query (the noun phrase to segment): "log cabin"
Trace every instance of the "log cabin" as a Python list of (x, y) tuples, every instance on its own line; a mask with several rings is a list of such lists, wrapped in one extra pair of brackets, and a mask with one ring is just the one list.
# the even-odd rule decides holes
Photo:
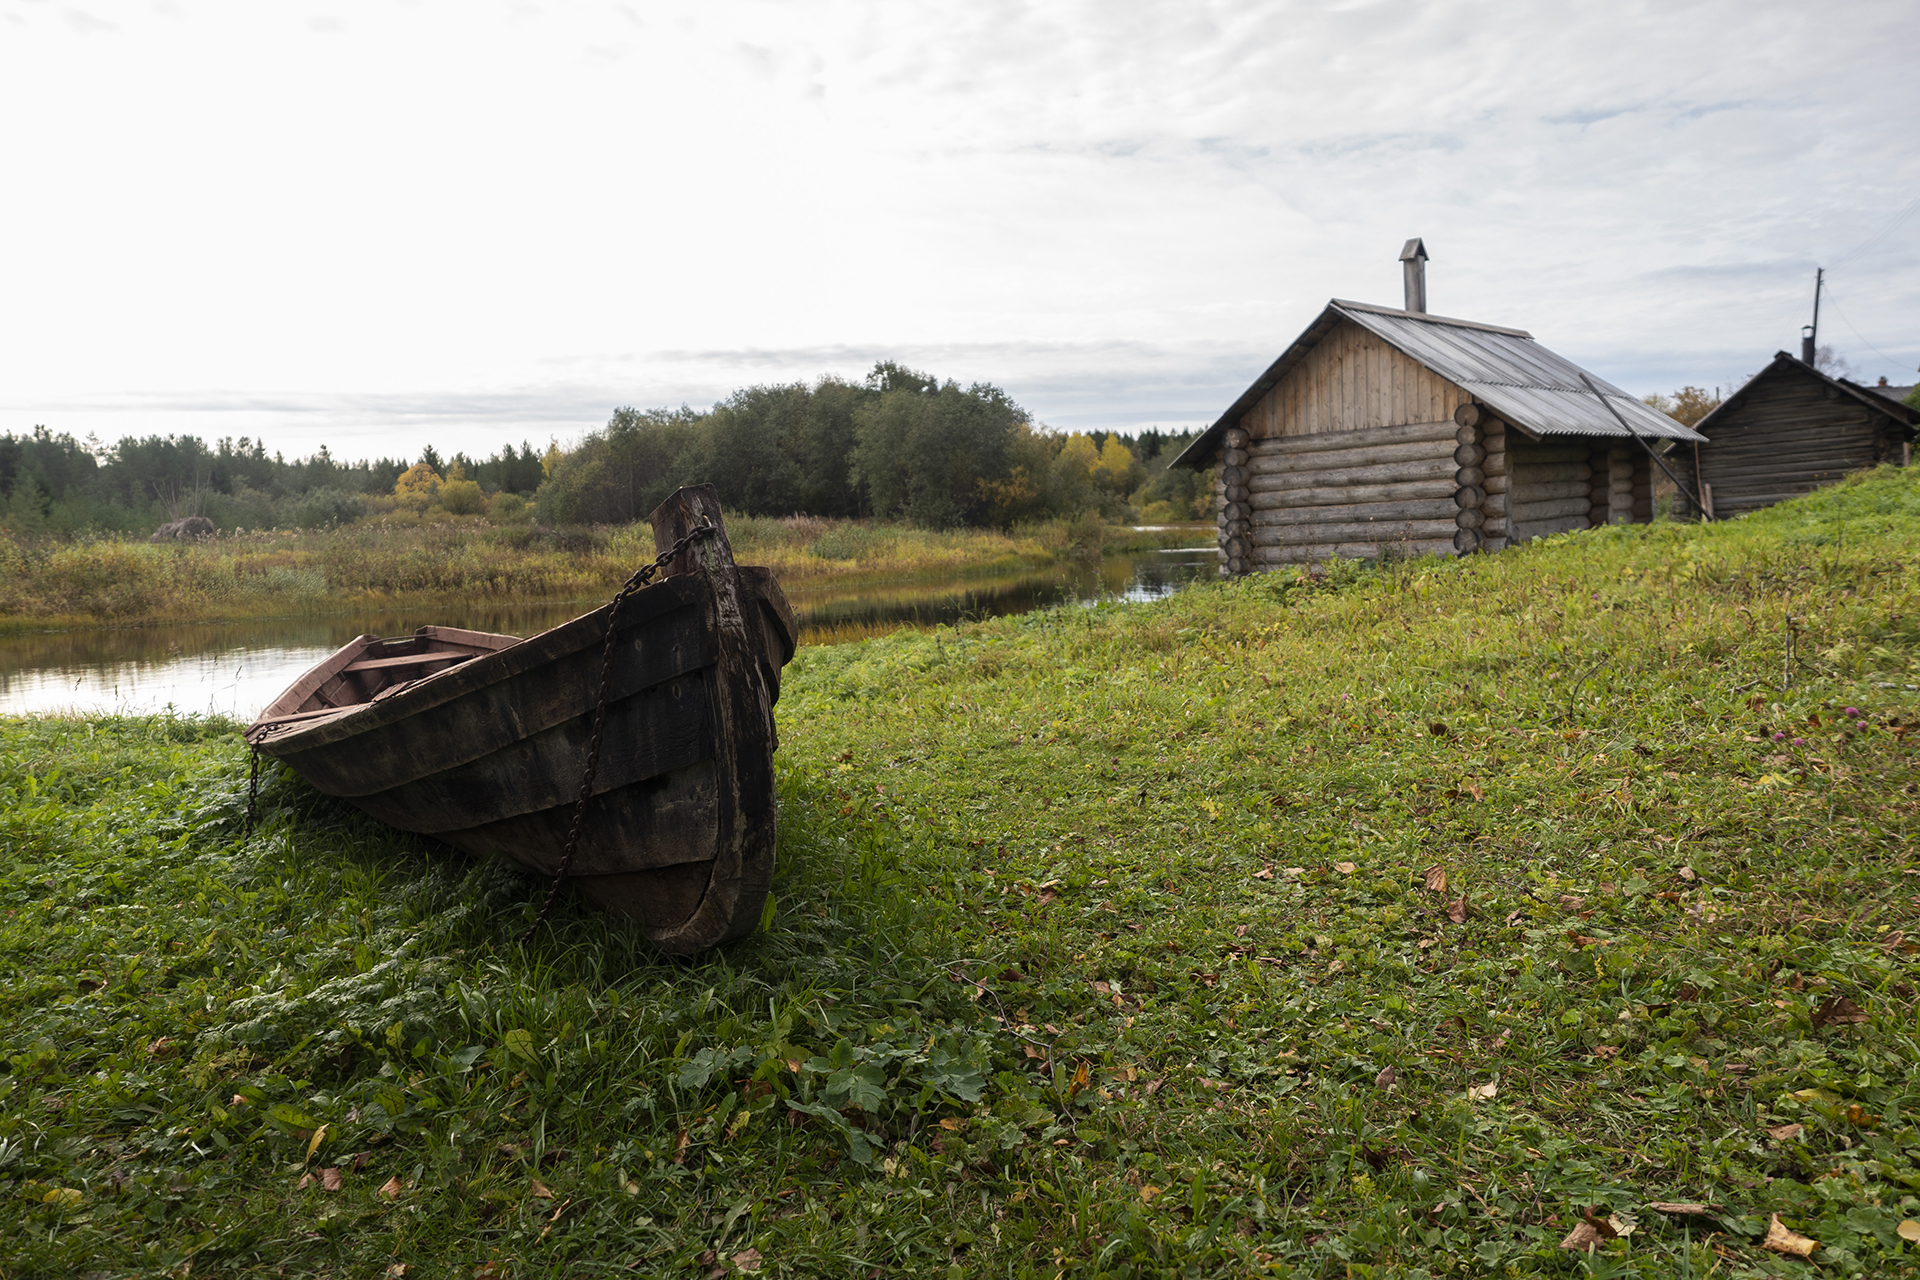
[(1757, 510), (1837, 481), (1849, 473), (1884, 463), (1908, 464), (1920, 413), (1885, 392), (1827, 374), (1785, 351), (1695, 425), (1707, 442), (1679, 453), (1683, 481), (1700, 493), (1702, 503), (1715, 518), (1726, 518)]
[(1605, 405), (1582, 383), (1580, 367), (1540, 345), (1524, 330), (1432, 315), (1425, 311), (1425, 245), (1416, 237), (1402, 250), (1406, 305), (1399, 309), (1336, 299), (1172, 465), (1213, 469), (1221, 572), (1232, 575), (1333, 558), (1378, 558), (1382, 553), (1464, 555), (1562, 531), (1650, 520), (1654, 513), (1653, 450), (1703, 438), (1619, 388), (1593, 377)]

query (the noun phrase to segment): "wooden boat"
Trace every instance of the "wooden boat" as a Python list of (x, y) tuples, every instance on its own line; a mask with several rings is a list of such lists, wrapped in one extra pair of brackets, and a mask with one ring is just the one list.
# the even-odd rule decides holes
[[(714, 525), (619, 606), (602, 751), (569, 878), (593, 904), (633, 917), (658, 947), (688, 955), (752, 931), (759, 923), (771, 880), (776, 836), (773, 706), (798, 637), (793, 612), (768, 569), (735, 565), (712, 486), (679, 490), (649, 517), (662, 552), (705, 520)], [(361, 636), (301, 676), (245, 733), (258, 751), (289, 766), (317, 788), (404, 830), (425, 834), (476, 855), (504, 855), (540, 873), (556, 874), (574, 818), (600, 686), (611, 604), (527, 639), (431, 625), (398, 640)]]

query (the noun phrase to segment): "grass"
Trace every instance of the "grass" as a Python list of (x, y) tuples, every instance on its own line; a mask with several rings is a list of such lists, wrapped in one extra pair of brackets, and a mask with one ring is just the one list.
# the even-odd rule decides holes
[[(692, 965), (658, 960), (601, 917), (567, 913), (522, 947), (542, 886), (387, 831), (282, 775), (266, 780), (264, 827), (243, 838), (244, 758), (226, 726), (188, 721), (6, 722), (0, 738), (0, 1274), (511, 1275), (1357, 1276), (1806, 1274), (1810, 1264), (1762, 1249), (1771, 1222), (1818, 1241), (1810, 1266), (1829, 1274), (1915, 1275), (1903, 1223), (1920, 1218), (1916, 875), (1920, 485), (1886, 470), (1736, 523), (1599, 529), (1488, 557), (1203, 585), (1162, 604), (1071, 609), (800, 652), (781, 712), (782, 862), (771, 929)], [(1580, 1254), (1558, 1243), (1587, 1218), (1634, 1230)]]
[[(109, 539), (41, 543), (0, 536), (0, 633), (61, 627), (209, 622), (430, 606), (580, 601), (605, 597), (654, 552), (650, 532), (643, 526), (566, 531), (490, 526), (476, 518), (427, 524), (366, 522), (325, 531), (255, 531), (200, 545), (153, 545)], [(795, 590), (830, 582), (855, 586), (888, 580), (1000, 576), (1057, 564), (1109, 539), (1132, 550), (1143, 535), (1066, 521), (1003, 533), (985, 530), (941, 532), (863, 522), (729, 517), (730, 535), (743, 562), (771, 564)]]

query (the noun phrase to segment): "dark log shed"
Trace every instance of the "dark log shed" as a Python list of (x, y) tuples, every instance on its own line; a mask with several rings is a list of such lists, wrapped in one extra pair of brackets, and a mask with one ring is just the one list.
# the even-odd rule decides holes
[(1337, 557), (1374, 558), (1390, 547), (1407, 554), (1457, 555), (1596, 524), (1642, 522), (1653, 518), (1652, 462), (1635, 433), (1657, 448), (1703, 439), (1615, 386), (1593, 379), (1613, 411), (1586, 388), (1579, 367), (1539, 345), (1527, 332), (1425, 313), (1424, 248), (1417, 239), (1406, 246), (1408, 308), (1398, 310), (1336, 299), (1174, 464), (1214, 469), (1221, 572), (1236, 574)]
[(1689, 486), (1705, 485), (1700, 497), (1718, 519), (1758, 510), (1834, 482), (1850, 473), (1884, 463), (1908, 464), (1920, 412), (1872, 389), (1828, 375), (1783, 351), (1766, 367), (1696, 425), (1707, 442), (1675, 452)]

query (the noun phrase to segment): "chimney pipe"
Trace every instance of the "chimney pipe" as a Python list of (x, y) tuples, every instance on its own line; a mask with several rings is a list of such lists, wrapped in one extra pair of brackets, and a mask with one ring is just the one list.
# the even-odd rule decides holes
[(1424, 269), (1428, 256), (1422, 240), (1417, 237), (1407, 241), (1400, 256), (1403, 265), (1405, 296), (1405, 311), (1412, 313), (1426, 313), (1426, 293)]
[(1816, 358), (1816, 347), (1813, 327), (1809, 325), (1802, 328), (1802, 343), (1801, 358), (1805, 364), (1814, 365)]

